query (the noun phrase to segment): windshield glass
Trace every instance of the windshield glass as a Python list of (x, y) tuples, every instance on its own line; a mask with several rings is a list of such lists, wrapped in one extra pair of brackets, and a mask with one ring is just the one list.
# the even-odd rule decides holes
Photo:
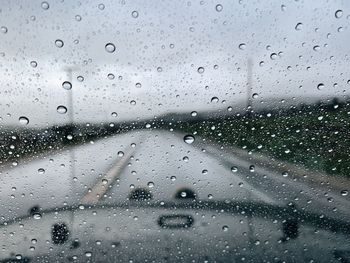
[(19, 1), (3, 1), (0, 10), (0, 86), (0, 234), (0, 262), (350, 262), (350, 138), (350, 96), (349, 43), (350, 1), (262, 1), (228, 0), (218, 1), (67, 1)]

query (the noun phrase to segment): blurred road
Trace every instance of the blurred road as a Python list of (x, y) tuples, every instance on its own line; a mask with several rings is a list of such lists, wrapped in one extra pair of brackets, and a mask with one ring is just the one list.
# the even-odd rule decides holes
[(194, 192), (197, 199), (206, 200), (228, 200), (262, 202), (270, 204), (286, 205), (293, 202), (298, 208), (328, 216), (350, 221), (349, 195), (345, 196), (325, 185), (311, 186), (300, 180), (293, 178), (293, 171), (286, 175), (249, 161), (238, 153), (225, 151), (198, 138), (191, 145), (184, 142), (183, 135), (164, 131), (143, 130), (123, 134), (72, 148), (50, 156), (24, 163), (20, 163), (11, 169), (1, 170), (0, 183), (1, 202), (0, 211), (1, 222), (6, 221), (16, 217), (26, 215), (31, 207), (38, 206), (43, 209), (47, 209), (81, 203), (85, 204), (103, 202), (109, 203), (126, 201), (133, 189), (141, 188), (149, 190), (152, 194), (154, 200), (171, 201), (187, 189)]

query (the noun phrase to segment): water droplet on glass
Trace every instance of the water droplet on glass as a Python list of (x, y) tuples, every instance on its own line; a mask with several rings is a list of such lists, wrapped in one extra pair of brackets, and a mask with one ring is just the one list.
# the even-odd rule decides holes
[(139, 15), (140, 14), (136, 11), (133, 11), (131, 14), (133, 18), (137, 18)]
[(288, 177), (288, 173), (289, 172), (285, 171), (283, 172), (282, 173), (283, 178), (284, 177)]
[(61, 105), (57, 107), (57, 112), (61, 114), (65, 114), (67, 112), (67, 108), (65, 106)]
[(1, 32), (5, 34), (9, 31), (8, 30), (7, 27), (3, 26), (1, 28)]
[(341, 193), (342, 196), (347, 196), (348, 194), (348, 190), (342, 190)]
[(41, 5), (42, 9), (47, 10), (49, 9), (49, 5), (48, 2), (45, 1), (41, 3)]
[(246, 48), (246, 44), (244, 43), (240, 43), (242, 44), (238, 44), (240, 45), (238, 46), (240, 50), (244, 50)]
[(302, 23), (297, 23), (295, 27), (295, 30), (299, 30), (298, 31), (302, 29), (303, 25)]
[(196, 111), (192, 111), (191, 114), (192, 118), (193, 117), (197, 116), (197, 112)]
[(277, 54), (276, 53), (272, 53), (270, 56), (271, 59), (274, 60), (277, 58)]
[(119, 157), (120, 157), (124, 156), (124, 152), (122, 151), (120, 151), (117, 153)]
[(108, 184), (108, 180), (106, 179), (102, 179), (102, 184), (104, 185)]
[(83, 82), (84, 81), (84, 77), (82, 76), (77, 76), (77, 80), (80, 82)]
[(154, 187), (154, 183), (152, 182), (148, 182), (147, 186), (150, 188)]
[(253, 165), (252, 164), (249, 168), (250, 173), (251, 172), (254, 172), (255, 170), (255, 166)]
[(67, 90), (70, 90), (72, 88), (72, 84), (68, 81), (64, 81), (62, 84), (62, 87)]
[(136, 83), (135, 86), (137, 88), (141, 88), (142, 87), (141, 83)]
[(76, 15), (75, 18), (76, 21), (80, 22), (82, 19), (83, 18), (79, 15)]
[(131, 106), (132, 105), (136, 105), (136, 101), (135, 100), (131, 100), (133, 101), (130, 101)]
[(91, 257), (92, 255), (92, 253), (90, 252), (85, 252), (85, 256), (87, 257)]
[(64, 42), (62, 40), (58, 39), (55, 41), (55, 43), (56, 47), (61, 48), (64, 46)]
[(30, 64), (31, 67), (36, 68), (37, 66), (37, 62), (35, 61), (31, 61)]
[(171, 181), (175, 181), (176, 180), (176, 176), (171, 176), (170, 179)]
[(112, 112), (111, 115), (113, 117), (117, 117), (119, 115), (115, 112)]
[(211, 100), (212, 103), (217, 103), (219, 101), (218, 97), (213, 97)]
[(114, 44), (112, 43), (107, 43), (105, 46), (105, 50), (109, 53), (113, 53), (115, 50), (116, 49)]
[(184, 135), (184, 140), (187, 144), (191, 144), (195, 141), (195, 137), (192, 135), (186, 135), (185, 137)]
[(256, 93), (253, 93), (252, 96), (253, 99), (256, 99), (260, 96)]
[(221, 12), (223, 10), (223, 6), (221, 4), (217, 4), (215, 8), (217, 12)]
[(188, 162), (189, 160), (190, 159), (186, 156), (184, 156), (183, 159), (183, 161)]
[(33, 218), (36, 220), (42, 219), (41, 218), (41, 214), (36, 212), (36, 213), (33, 214)]
[(320, 50), (320, 46), (316, 45), (313, 47), (314, 52), (315, 51), (319, 51)]
[(108, 79), (113, 80), (115, 77), (115, 75), (111, 73), (110, 72), (107, 76)]
[(27, 117), (23, 116), (22, 116), (20, 117), (19, 118), (19, 123), (23, 125), (27, 125), (29, 123), (29, 119)]
[(202, 174), (207, 174), (208, 172), (208, 170), (204, 169), (203, 171), (202, 169)]
[(317, 86), (318, 91), (319, 90), (322, 90), (324, 88), (324, 84), (323, 83), (319, 83)]
[(102, 3), (98, 5), (98, 7), (100, 10), (104, 10), (105, 9), (105, 5)]
[(335, 17), (339, 19), (340, 18), (342, 17), (343, 13), (343, 11), (341, 10), (337, 10), (335, 13)]
[(201, 74), (204, 73), (205, 69), (203, 67), (199, 67), (197, 70), (197, 72)]
[(41, 168), (39, 168), (38, 171), (39, 174), (44, 174), (45, 173), (45, 169)]
[(228, 231), (229, 227), (228, 229), (228, 225), (227, 227), (226, 225), (222, 227), (222, 229), (224, 232)]
[(238, 171), (238, 168), (236, 166), (232, 166), (231, 169), (232, 173), (233, 171), (234, 173)]

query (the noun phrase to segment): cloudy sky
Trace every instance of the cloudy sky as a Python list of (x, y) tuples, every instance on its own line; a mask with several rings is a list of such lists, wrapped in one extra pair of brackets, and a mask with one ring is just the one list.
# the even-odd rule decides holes
[[(185, 112), (223, 109), (228, 107), (241, 108), (246, 97), (247, 65), (248, 57), (252, 60), (253, 92), (259, 94), (253, 104), (269, 106), (269, 101), (294, 98), (293, 103), (317, 98), (349, 95), (350, 85), (346, 83), (350, 78), (349, 58), (350, 54), (350, 1), (303, 0), (295, 1), (250, 1), (246, 0), (210, 1), (155, 1), (121, 1), (117, 0), (103, 1), (2, 1), (0, 9), (0, 118), (0, 126), (19, 125), (19, 116), (28, 117), (30, 128), (68, 122), (71, 114), (76, 122), (117, 121), (149, 117), (168, 112)], [(69, 80), (68, 68), (72, 70), (72, 90), (62, 88), (62, 83)], [(56, 112), (58, 106), (65, 106), (69, 111), (64, 114)], [(115, 52), (108, 52), (105, 46), (111, 42), (115, 48)], [(212, 102), (212, 97), (217, 97), (219, 102)], [(71, 94), (73, 106), (68, 102)], [(85, 80), (79, 81), (78, 76), (82, 76)], [(117, 117), (112, 116), (113, 111), (117, 113)], [(61, 47), (57, 41), (62, 40)]]

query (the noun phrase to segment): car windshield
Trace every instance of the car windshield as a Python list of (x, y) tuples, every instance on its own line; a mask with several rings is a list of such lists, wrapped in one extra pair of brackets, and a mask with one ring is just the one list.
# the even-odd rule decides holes
[(61, 0), (33, 1), (4, 1), (0, 7), (0, 183), (0, 262), (350, 262), (350, 84), (350, 28), (350, 2), (319, 0), (249, 1), (245, 0), (149, 1), (136, 0), (76, 1)]

